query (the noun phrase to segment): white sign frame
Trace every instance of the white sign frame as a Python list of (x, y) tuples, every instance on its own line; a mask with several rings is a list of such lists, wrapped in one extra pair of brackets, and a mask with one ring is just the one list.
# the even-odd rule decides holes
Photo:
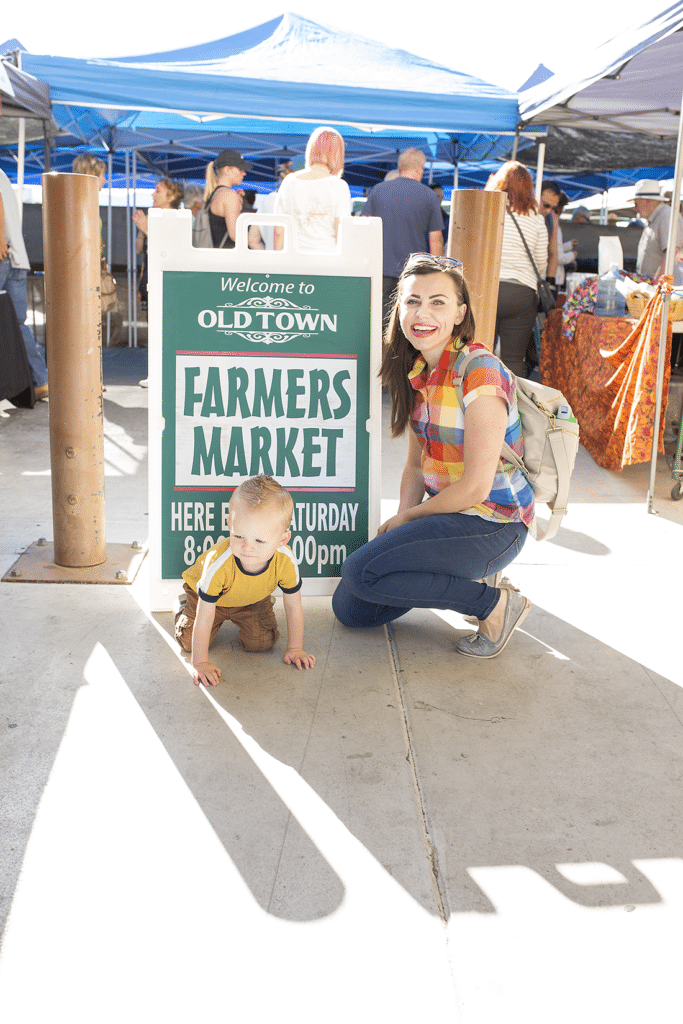
[[(192, 244), (192, 215), (190, 210), (173, 211), (149, 209), (148, 253), (149, 331), (148, 336), (149, 422), (149, 520), (150, 611), (166, 611), (171, 609), (175, 597), (182, 592), (182, 578), (162, 578), (162, 441), (165, 425), (162, 413), (163, 321), (163, 272), (170, 271), (294, 274), (339, 277), (367, 277), (370, 281), (370, 347), (369, 418), (365, 424), (368, 435), (368, 539), (374, 537), (380, 524), (381, 473), (382, 395), (378, 374), (382, 349), (382, 226), (380, 218), (360, 217), (343, 218), (340, 223), (337, 252), (306, 255), (296, 250), (296, 224), (292, 216), (244, 214), (238, 218), (236, 247), (232, 250), (195, 248)], [(284, 226), (284, 247), (281, 251), (248, 249), (248, 226), (261, 224)], [(303, 595), (331, 595), (339, 579), (327, 577), (304, 578), (302, 590)]]

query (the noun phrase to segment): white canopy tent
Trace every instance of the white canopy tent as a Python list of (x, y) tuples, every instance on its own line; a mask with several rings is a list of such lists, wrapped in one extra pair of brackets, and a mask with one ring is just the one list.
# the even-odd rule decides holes
[[(680, 196), (683, 176), (683, 29), (683, 0), (678, 1), (648, 18), (643, 24), (627, 29), (597, 48), (578, 57), (570, 74), (553, 76), (528, 90), (520, 96), (520, 112), (524, 122), (615, 132), (636, 131), (653, 137), (678, 136), (673, 195)], [(659, 349), (656, 403), (647, 511), (652, 511), (662, 397), (670, 296), (665, 295)], [(676, 218), (672, 217), (667, 253), (666, 275), (672, 275), (675, 254)]]

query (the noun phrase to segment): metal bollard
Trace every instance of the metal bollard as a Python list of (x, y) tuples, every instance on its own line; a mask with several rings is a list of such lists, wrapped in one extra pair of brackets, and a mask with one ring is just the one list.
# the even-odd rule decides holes
[(50, 435), (55, 563), (68, 567), (96, 566), (106, 561), (104, 478), (100, 288), (100, 229), (97, 179), (90, 175), (51, 173), (42, 175), (46, 330), (50, 412)]

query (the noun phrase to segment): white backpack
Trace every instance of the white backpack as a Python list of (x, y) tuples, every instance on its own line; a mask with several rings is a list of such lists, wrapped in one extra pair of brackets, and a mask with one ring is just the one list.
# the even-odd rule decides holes
[[(535, 500), (548, 503), (551, 516), (545, 531), (541, 532), (537, 523), (533, 524), (532, 533), (538, 541), (554, 537), (566, 512), (570, 481), (579, 444), (579, 427), (562, 392), (539, 383), (511, 375), (514, 381), (524, 444), (523, 460), (504, 442), (502, 450), (503, 457), (515, 466), (525, 475), (534, 491)], [(462, 384), (466, 368), (471, 359), (484, 353), (475, 350), (468, 353), (461, 361), (455, 381), (460, 405), (464, 408)]]

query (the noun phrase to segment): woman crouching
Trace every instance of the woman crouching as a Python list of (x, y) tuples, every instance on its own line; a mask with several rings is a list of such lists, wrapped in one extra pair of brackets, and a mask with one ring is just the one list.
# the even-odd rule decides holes
[[(521, 457), (523, 442), (512, 374), (485, 346), (476, 343), (469, 294), (457, 260), (414, 253), (404, 266), (388, 326), (381, 376), (392, 400), (391, 429), (395, 438), (410, 427), (408, 455), (401, 482), (399, 512), (380, 526), (377, 537), (345, 560), (332, 608), (342, 624), (354, 627), (376, 626), (396, 619), (415, 607), (453, 610), (478, 619), (479, 632), (460, 638), (455, 646), (461, 654), (488, 659), (499, 655), (528, 613), (531, 603), (514, 589), (489, 586), (484, 580), (503, 570), (521, 550), (534, 516), (534, 493), (524, 475), (501, 457), (504, 440)], [(462, 384), (462, 407), (455, 381), (469, 352), (477, 353), (467, 363)]]

